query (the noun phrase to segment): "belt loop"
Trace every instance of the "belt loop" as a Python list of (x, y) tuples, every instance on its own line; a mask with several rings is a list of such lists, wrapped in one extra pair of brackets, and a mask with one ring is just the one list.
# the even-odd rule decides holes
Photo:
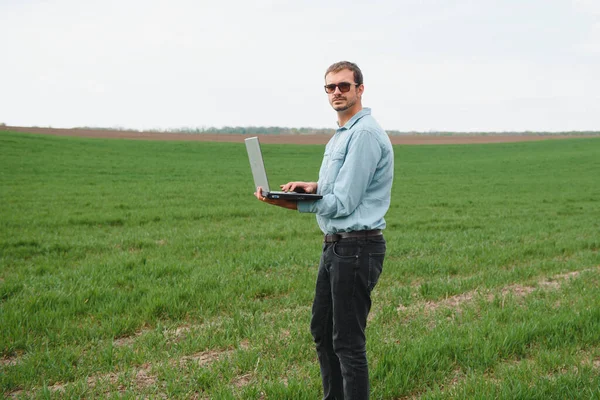
[(327, 234), (325, 235), (324, 236), (324, 242), (327, 243), (333, 243), (337, 242), (341, 239), (340, 235), (336, 234)]

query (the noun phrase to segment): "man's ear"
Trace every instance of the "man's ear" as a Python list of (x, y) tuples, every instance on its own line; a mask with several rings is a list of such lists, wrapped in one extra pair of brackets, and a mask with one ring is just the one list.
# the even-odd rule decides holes
[(360, 98), (361, 97), (364, 91), (364, 84), (360, 84), (356, 89), (357, 89), (357, 94)]

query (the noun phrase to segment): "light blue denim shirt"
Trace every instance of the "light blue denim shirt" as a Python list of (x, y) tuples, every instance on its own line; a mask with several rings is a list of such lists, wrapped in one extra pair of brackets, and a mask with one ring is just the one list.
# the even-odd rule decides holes
[(387, 226), (384, 217), (390, 205), (394, 166), (394, 158), (392, 145), (388, 136), (371, 115), (371, 108), (363, 108), (342, 127), (338, 129), (326, 146), (324, 156), (319, 174), (317, 193), (323, 195), (323, 199), (316, 201), (298, 201), (298, 211), (306, 213), (315, 213), (320, 229), (327, 234), (362, 230), (383, 229)]

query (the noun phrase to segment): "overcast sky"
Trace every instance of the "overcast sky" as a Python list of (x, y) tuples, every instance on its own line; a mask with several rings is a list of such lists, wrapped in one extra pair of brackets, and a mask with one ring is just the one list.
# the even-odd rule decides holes
[(235, 126), (335, 127), (336, 117), (322, 88), (324, 70), (334, 62), (346, 59), (357, 63), (366, 77), (363, 101), (385, 129), (405, 131), (527, 131), (600, 130), (600, 0), (374, 0), (370, 1), (168, 0), (0, 0), (0, 122), (8, 125), (70, 127), (83, 126), (168, 129), (184, 127)]

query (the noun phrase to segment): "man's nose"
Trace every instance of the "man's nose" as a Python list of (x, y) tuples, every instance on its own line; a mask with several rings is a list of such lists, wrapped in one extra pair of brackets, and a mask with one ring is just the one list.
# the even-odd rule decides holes
[(339, 86), (336, 85), (335, 89), (333, 93), (335, 94), (339, 93), (340, 94), (342, 93), (339, 87)]

